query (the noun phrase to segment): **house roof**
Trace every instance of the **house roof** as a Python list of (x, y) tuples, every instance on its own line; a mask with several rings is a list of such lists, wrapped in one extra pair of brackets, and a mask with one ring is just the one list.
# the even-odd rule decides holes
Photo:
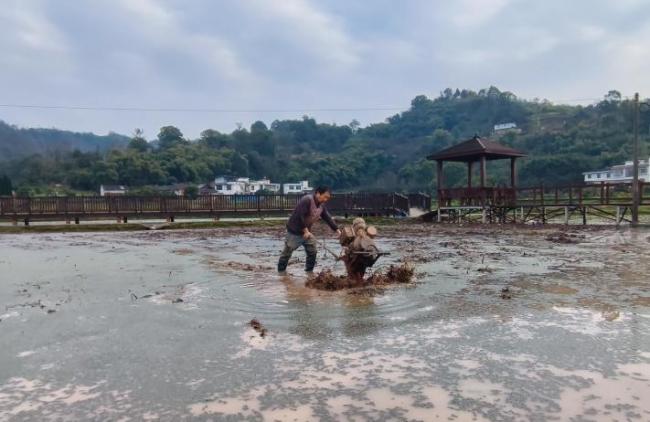
[(507, 147), (489, 139), (480, 137), (477, 135), (472, 138), (428, 156), (427, 159), (432, 160), (470, 162), (478, 160), (482, 157), (486, 157), (486, 159), (491, 160), (526, 156), (526, 154), (512, 148)]

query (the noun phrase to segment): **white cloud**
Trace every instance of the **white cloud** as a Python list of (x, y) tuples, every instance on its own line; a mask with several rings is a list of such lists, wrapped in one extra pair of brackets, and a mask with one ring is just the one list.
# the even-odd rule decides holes
[(230, 81), (251, 85), (257, 83), (258, 78), (254, 71), (241, 62), (236, 51), (225, 39), (214, 34), (197, 33), (190, 27), (185, 27), (176, 17), (173, 9), (166, 7), (161, 1), (153, 0), (120, 0), (119, 4), (126, 10), (136, 16), (138, 26), (147, 36), (150, 43), (168, 54), (173, 53), (180, 57), (189, 55), (197, 62), (193, 65), (199, 66), (203, 64), (209, 66), (222, 77)]
[(40, 53), (56, 53), (61, 54), (68, 51), (67, 41), (63, 35), (42, 13), (38, 7), (33, 7), (39, 2), (29, 2), (11, 1), (7, 4), (4, 4), (0, 11), (0, 20), (4, 28), (3, 33), (23, 48)]
[[(161, 125), (176, 124), (190, 137), (209, 127), (230, 131), (238, 121), (246, 125), (257, 119), (298, 118), (306, 112), (299, 108), (346, 108), (360, 106), (407, 106), (417, 94), (435, 95), (447, 86), (476, 89), (494, 85), (523, 97), (570, 98), (600, 97), (609, 89), (620, 89), (626, 96), (637, 90), (650, 96), (650, 2), (639, 0), (554, 0), (540, 1), (506, 0), (411, 0), (398, 4), (390, 0), (359, 1), (335, 0), (96, 0), (89, 2), (54, 0), (4, 0), (0, 13), (0, 95), (6, 102), (27, 103), (169, 108), (298, 109), (295, 113), (117, 113), (0, 109), (0, 119), (26, 126), (55, 126), (79, 130), (131, 132), (134, 127), (144, 127), (148, 134), (155, 134)], [(312, 113), (316, 118), (345, 124), (356, 117), (365, 123), (381, 121), (390, 111)]]
[(261, 21), (272, 21), (270, 37), (281, 33), (285, 43), (307, 53), (315, 60), (336, 67), (348, 68), (359, 64), (361, 60), (360, 53), (362, 46), (349, 37), (340, 21), (340, 20), (318, 8), (313, 2), (306, 0), (284, 0), (280, 1), (268, 0), (250, 0), (243, 2), (248, 12), (253, 14)]
[(472, 27), (478, 27), (490, 21), (497, 16), (509, 4), (511, 0), (459, 0), (450, 3), (452, 4), (451, 19), (456, 25), (465, 29)]

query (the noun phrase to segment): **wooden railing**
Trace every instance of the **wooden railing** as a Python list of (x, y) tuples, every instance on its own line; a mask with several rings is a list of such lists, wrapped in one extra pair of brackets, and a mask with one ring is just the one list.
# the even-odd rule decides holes
[[(437, 200), (440, 207), (467, 206), (571, 206), (594, 205), (632, 205), (632, 187), (630, 183), (611, 183), (603, 182), (598, 184), (580, 185), (548, 186), (541, 185), (532, 187), (510, 188), (504, 187), (466, 188), (439, 189)], [(650, 205), (650, 184), (640, 182), (640, 205)]]
[(438, 201), (441, 207), (460, 206), (511, 206), (515, 204), (516, 196), (515, 189), (511, 188), (489, 187), (482, 188), (475, 187), (471, 188), (460, 188), (440, 189), (438, 192)]
[[(517, 189), (517, 206), (535, 205), (548, 206), (571, 206), (594, 205), (632, 205), (632, 187), (630, 183), (611, 183), (603, 182), (598, 184), (582, 185), (571, 185), (547, 187), (545, 186), (522, 188)], [(639, 186), (640, 196), (640, 205), (650, 205), (650, 185), (640, 182)]]
[[(209, 215), (218, 215), (222, 213), (244, 214), (278, 212), (291, 212), (301, 196), (297, 195), (210, 195), (192, 199), (181, 197), (119, 196), (91, 197), (36, 197), (24, 198), (0, 197), (0, 217), (9, 218), (45, 217), (120, 216), (163, 216), (200, 214)], [(408, 213), (409, 205), (409, 197), (396, 193), (357, 193), (353, 194), (335, 194), (327, 205), (331, 212), (339, 214), (375, 213), (380, 214), (401, 214)]]

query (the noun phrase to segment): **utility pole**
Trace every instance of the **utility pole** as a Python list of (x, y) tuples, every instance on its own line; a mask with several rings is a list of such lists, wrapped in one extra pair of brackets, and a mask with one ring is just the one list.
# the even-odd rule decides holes
[(639, 215), (640, 192), (639, 191), (639, 113), (639, 95), (637, 92), (634, 97), (634, 138), (633, 163), (632, 199), (633, 201), (632, 208), (632, 225), (634, 226), (638, 225)]

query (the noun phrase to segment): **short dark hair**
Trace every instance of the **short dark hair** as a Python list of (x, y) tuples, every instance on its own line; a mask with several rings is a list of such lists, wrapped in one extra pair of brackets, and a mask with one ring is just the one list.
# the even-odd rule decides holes
[(331, 189), (328, 186), (322, 185), (320, 186), (319, 186), (315, 189), (315, 193), (322, 194), (329, 192), (331, 193)]

